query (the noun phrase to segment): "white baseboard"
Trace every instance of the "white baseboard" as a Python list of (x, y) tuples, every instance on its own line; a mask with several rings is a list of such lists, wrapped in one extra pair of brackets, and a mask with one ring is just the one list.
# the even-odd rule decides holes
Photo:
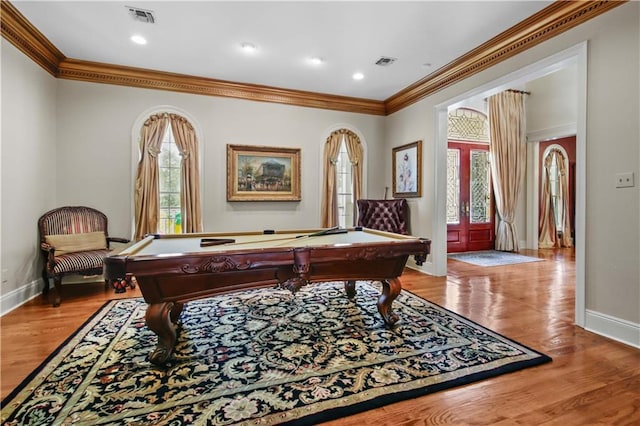
[(8, 313), (41, 294), (43, 287), (42, 279), (37, 279), (19, 288), (2, 295), (0, 298), (0, 315), (4, 315)]
[[(43, 289), (43, 283), (41, 279), (37, 279), (23, 286), (8, 293), (4, 294), (0, 297), (0, 316), (4, 315), (19, 307), (25, 303), (41, 294)], [(62, 284), (76, 284), (92, 282), (103, 282), (104, 280), (103, 275), (88, 276), (70, 275), (63, 278)]]
[(592, 332), (640, 349), (640, 324), (635, 323), (591, 310), (586, 310), (586, 314), (585, 329)]
[(433, 262), (429, 259), (422, 264), (424, 265), (419, 266), (416, 264), (413, 258), (409, 258), (405, 266), (410, 269), (429, 275), (436, 276)]

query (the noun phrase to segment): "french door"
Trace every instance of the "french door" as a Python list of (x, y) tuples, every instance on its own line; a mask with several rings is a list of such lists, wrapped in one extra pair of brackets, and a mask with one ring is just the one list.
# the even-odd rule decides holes
[(495, 233), (494, 207), (490, 175), (489, 156), (489, 144), (448, 141), (447, 162), (447, 252), (458, 252), (494, 249)]

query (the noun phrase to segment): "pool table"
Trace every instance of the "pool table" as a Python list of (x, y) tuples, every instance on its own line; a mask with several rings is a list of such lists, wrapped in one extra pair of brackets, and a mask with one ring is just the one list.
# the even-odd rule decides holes
[(430, 251), (430, 240), (357, 227), (352, 229), (335, 228), (279, 231), (268, 230), (256, 232), (150, 235), (118, 252), (113, 252), (104, 259), (104, 274), (106, 280), (130, 280), (134, 277), (148, 306), (145, 317), (147, 326), (158, 336), (158, 345), (149, 358), (153, 364), (162, 365), (172, 354), (176, 341), (176, 325), (184, 303), (217, 294), (251, 288), (277, 286), (295, 292), (307, 283), (344, 280), (347, 298), (356, 297), (355, 280), (377, 280), (382, 282), (382, 291), (377, 303), (378, 309), (387, 325), (392, 326), (398, 319), (391, 306), (401, 289), (400, 276), (409, 256), (414, 256), (417, 264), (422, 264)]

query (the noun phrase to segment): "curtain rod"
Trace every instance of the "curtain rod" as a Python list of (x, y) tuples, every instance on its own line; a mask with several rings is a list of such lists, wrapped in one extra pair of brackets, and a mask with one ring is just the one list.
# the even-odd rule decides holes
[(524, 94), (529, 95), (531, 94), (531, 92), (518, 90), (514, 89), (508, 89), (505, 91), (511, 92)]
[[(518, 90), (514, 89), (506, 89), (503, 91), (510, 92), (519, 93), (527, 95), (531, 95), (531, 92)], [(483, 99), (486, 103), (488, 101), (488, 97), (487, 97)]]

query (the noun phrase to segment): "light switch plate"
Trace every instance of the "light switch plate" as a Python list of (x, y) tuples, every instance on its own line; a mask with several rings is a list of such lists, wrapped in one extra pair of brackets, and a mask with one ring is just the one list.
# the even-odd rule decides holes
[(634, 180), (634, 173), (632, 172), (626, 172), (624, 173), (620, 173), (616, 174), (616, 188), (632, 187), (635, 185)]

